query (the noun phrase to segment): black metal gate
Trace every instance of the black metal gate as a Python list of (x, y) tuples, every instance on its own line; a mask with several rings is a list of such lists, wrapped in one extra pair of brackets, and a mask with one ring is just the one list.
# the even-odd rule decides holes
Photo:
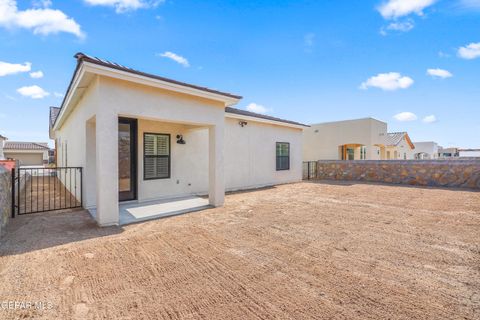
[(303, 180), (308, 180), (315, 179), (317, 176), (317, 162), (315, 161), (310, 161), (306, 162), (303, 162)]
[(64, 209), (79, 208), (82, 206), (82, 167), (54, 167), (50, 168), (38, 167), (20, 167), (12, 169), (12, 216)]

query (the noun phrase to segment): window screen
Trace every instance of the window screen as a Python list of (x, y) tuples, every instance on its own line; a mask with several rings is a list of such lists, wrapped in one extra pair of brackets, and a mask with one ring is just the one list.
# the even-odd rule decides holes
[(170, 134), (164, 134), (144, 133), (144, 180), (170, 178)]
[(282, 170), (289, 170), (290, 159), (289, 158), (289, 143), (281, 142), (277, 142), (276, 145), (276, 169), (277, 171)]

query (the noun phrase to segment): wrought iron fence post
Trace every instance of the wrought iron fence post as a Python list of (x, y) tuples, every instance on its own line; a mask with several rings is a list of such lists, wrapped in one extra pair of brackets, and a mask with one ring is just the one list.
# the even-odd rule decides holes
[(11, 181), (12, 179), (11, 194), (12, 197), (11, 202), (12, 200), (11, 207), (11, 217), (14, 218), (15, 218), (15, 168), (16, 167), (12, 168), (12, 172)]

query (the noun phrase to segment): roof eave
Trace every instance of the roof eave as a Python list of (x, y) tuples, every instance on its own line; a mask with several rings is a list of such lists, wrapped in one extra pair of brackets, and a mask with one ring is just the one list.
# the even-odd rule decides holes
[(236, 119), (241, 119), (250, 121), (263, 123), (270, 124), (287, 127), (298, 129), (302, 129), (310, 127), (307, 125), (300, 124), (296, 124), (280, 121), (267, 119), (250, 116), (233, 113), (230, 113), (226, 112), (224, 117)]
[(82, 60), (79, 60), (79, 64), (78, 64), (69, 87), (63, 101), (58, 115), (53, 126), (53, 131), (58, 130), (59, 126), (63, 123), (64, 116), (68, 110), (70, 103), (80, 81), (86, 73), (91, 73), (99, 75), (137, 83), (162, 89), (181, 93), (189, 95), (208, 99), (221, 102), (227, 107), (237, 104), (242, 98), (241, 96), (229, 96), (213, 92), (210, 92), (191, 87), (160, 80), (130, 72), (121, 70), (91, 62)]

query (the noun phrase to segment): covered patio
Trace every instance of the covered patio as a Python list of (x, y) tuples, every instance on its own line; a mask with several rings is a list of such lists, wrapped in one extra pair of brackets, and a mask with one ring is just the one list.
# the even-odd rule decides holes
[[(132, 201), (120, 203), (119, 208), (119, 225), (126, 225), (144, 221), (168, 217), (202, 210), (212, 208), (207, 197), (186, 196), (177, 198), (157, 200), (148, 201), (144, 202)], [(92, 216), (97, 219), (96, 207), (89, 210), (89, 211)]]

